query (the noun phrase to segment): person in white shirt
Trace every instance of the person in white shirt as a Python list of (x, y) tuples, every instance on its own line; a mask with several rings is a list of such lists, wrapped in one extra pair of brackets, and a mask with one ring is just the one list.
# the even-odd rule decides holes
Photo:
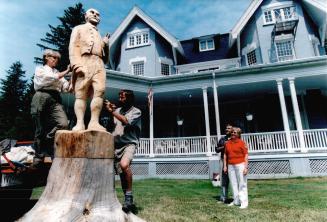
[(60, 72), (55, 68), (60, 58), (60, 54), (58, 52), (48, 49), (46, 49), (43, 54), (43, 66), (35, 67), (34, 84), (35, 93), (32, 99), (31, 106), (31, 114), (35, 125), (34, 148), (36, 152), (36, 158), (42, 159), (47, 156), (53, 157), (54, 151), (54, 137), (57, 130), (62, 129), (68, 129), (68, 119), (61, 103), (61, 99), (60, 92), (68, 92), (70, 84), (64, 77), (71, 70), (69, 65), (65, 71)]

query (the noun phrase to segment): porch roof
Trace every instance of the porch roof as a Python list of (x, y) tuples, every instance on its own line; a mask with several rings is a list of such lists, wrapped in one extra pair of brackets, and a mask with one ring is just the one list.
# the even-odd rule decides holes
[[(220, 77), (229, 76), (227, 77), (236, 76), (241, 76), (247, 74), (251, 74), (267, 72), (267, 73), (275, 71), (284, 70), (291, 70), (294, 68), (310, 67), (322, 65), (327, 67), (327, 56), (318, 56), (320, 57), (315, 57), (281, 62), (268, 64), (262, 64), (250, 66), (235, 68), (224, 70), (214, 70), (195, 73), (188, 73), (178, 74), (167, 76), (148, 77), (142, 76), (136, 76), (129, 73), (125, 73), (112, 70), (107, 70), (107, 79), (118, 79), (136, 82), (150, 86), (158, 85), (166, 83), (177, 82), (183, 82), (186, 80), (212, 79), (214, 73), (215, 77)], [(309, 75), (313, 75), (313, 73), (303, 73), (304, 76)], [(324, 74), (327, 74), (327, 71), (325, 70)]]

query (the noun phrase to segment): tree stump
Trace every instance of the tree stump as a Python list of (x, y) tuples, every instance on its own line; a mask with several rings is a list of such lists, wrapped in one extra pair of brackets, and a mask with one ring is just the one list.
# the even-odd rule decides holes
[(73, 131), (61, 130), (56, 133), (55, 142), (55, 157), (48, 175), (47, 184), (44, 191), (35, 206), (21, 218), (18, 220), (25, 222), (41, 222), (45, 221), (50, 222), (92, 221), (111, 222), (145, 221), (130, 213), (126, 214), (122, 209), (122, 207), (116, 195), (115, 188), (114, 153), (114, 142), (113, 137), (110, 133), (98, 131)]

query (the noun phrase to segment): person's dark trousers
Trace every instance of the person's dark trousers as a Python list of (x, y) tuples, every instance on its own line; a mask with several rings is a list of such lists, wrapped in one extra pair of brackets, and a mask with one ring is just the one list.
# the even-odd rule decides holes
[(226, 202), (228, 198), (228, 193), (229, 179), (228, 174), (223, 172), (222, 174), (221, 181), (221, 190), (220, 201), (227, 203)]
[(37, 114), (33, 114), (32, 117), (34, 124), (35, 127), (34, 142), (33, 146), (36, 154), (36, 157), (43, 158), (46, 153), (46, 150), (44, 149), (46, 145), (45, 142), (45, 130), (43, 125), (42, 124), (42, 119), (40, 114), (38, 112)]
[(54, 153), (54, 139), (56, 131), (62, 129), (68, 129), (68, 120), (65, 112), (62, 105), (60, 104), (61, 98), (59, 92), (50, 93), (37, 91), (33, 97), (31, 105), (31, 112), (35, 127), (34, 148), (36, 152), (36, 156), (42, 158), (45, 156), (49, 156), (53, 157)]
[(60, 103), (54, 103), (54, 104), (50, 106), (49, 113), (48, 127), (49, 131), (46, 135), (47, 151), (50, 156), (53, 157), (54, 155), (54, 142), (55, 134), (57, 130), (61, 130), (68, 129), (68, 119), (63, 107)]
[(51, 99), (51, 95), (47, 93), (38, 91), (37, 90), (32, 99), (31, 106), (31, 114), (34, 124), (34, 128), (35, 132), (34, 137), (34, 142), (33, 147), (35, 151), (36, 155), (34, 155), (38, 158), (42, 158), (45, 156), (46, 152), (46, 137), (47, 125), (46, 123), (48, 110), (44, 110), (49, 106), (49, 100)]

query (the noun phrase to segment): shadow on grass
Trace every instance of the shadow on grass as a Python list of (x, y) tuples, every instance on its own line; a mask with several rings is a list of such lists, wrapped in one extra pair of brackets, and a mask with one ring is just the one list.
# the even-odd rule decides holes
[[(223, 203), (228, 204), (230, 203), (234, 200), (232, 198), (227, 198), (225, 202)], [(218, 201), (220, 201), (220, 196), (212, 196), (212, 198)]]
[(26, 213), (36, 204), (37, 200), (21, 199), (0, 199), (1, 203), (2, 201), (1, 212), (1, 222), (10, 222), (18, 220), (20, 218)]
[(38, 200), (32, 200), (30, 199), (32, 192), (33, 188), (28, 186), (29, 187), (27, 187), (23, 185), (14, 185), (16, 186), (5, 187), (1, 187), (0, 190), (1, 215), (1, 222), (10, 222), (18, 220), (20, 218), (26, 213), (35, 205)]

